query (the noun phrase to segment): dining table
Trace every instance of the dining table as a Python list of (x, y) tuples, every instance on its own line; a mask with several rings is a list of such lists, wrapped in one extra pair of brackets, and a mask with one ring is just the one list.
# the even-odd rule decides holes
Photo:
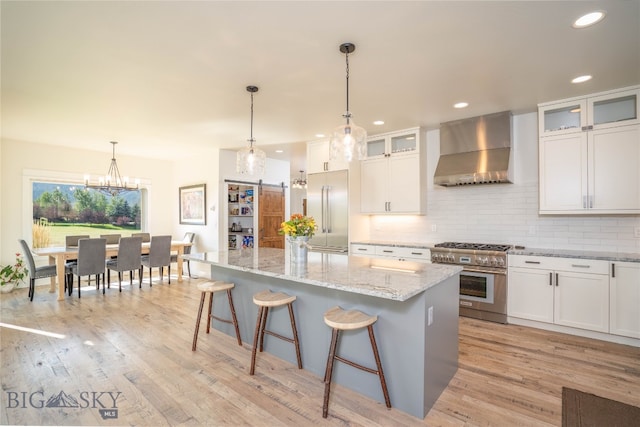
[[(39, 256), (48, 256), (50, 265), (56, 264), (57, 276), (51, 277), (50, 293), (54, 294), (57, 280), (58, 296), (57, 300), (61, 301), (65, 299), (65, 264), (67, 260), (78, 259), (78, 247), (52, 246), (53, 247), (34, 248), (33, 253)], [(177, 252), (177, 268), (178, 282), (182, 282), (183, 262), (182, 256), (184, 253), (184, 248), (192, 245), (191, 242), (180, 240), (171, 240), (171, 251)], [(118, 255), (119, 244), (108, 244), (106, 247), (106, 255), (107, 259)], [(146, 242), (142, 244), (142, 253), (145, 254), (149, 252), (150, 243)]]

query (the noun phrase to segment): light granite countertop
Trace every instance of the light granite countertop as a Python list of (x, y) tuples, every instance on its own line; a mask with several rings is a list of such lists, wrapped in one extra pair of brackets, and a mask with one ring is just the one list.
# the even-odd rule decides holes
[(621, 262), (640, 262), (640, 253), (607, 252), (591, 251), (568, 250), (564, 250), (537, 248), (527, 248), (523, 249), (513, 249), (508, 252), (509, 255), (541, 256), (552, 257), (587, 259), (603, 260)]
[[(538, 248), (527, 248), (522, 249), (518, 248), (509, 250), (508, 255), (521, 255), (538, 256), (591, 259), (621, 262), (640, 262), (640, 253), (613, 252), (599, 251), (564, 250), (560, 249)], [(406, 242), (378, 241), (355, 241), (351, 244), (368, 245), (378, 245), (396, 247), (403, 247), (425, 249), (431, 249), (436, 245), (432, 243)]]
[(408, 242), (386, 241), (366, 241), (357, 241), (351, 242), (351, 244), (366, 245), (386, 246), (397, 247), (410, 248), (427, 249), (431, 249), (435, 244), (422, 243), (418, 242)]
[(463, 267), (443, 264), (430, 264), (406, 261), (389, 260), (340, 254), (309, 252), (307, 265), (301, 266), (290, 262), (288, 250), (268, 248), (255, 248), (238, 250), (187, 254), (183, 256), (184, 260), (202, 262), (227, 268), (349, 292), (357, 293), (391, 300), (404, 301), (438, 284), (461, 271)]

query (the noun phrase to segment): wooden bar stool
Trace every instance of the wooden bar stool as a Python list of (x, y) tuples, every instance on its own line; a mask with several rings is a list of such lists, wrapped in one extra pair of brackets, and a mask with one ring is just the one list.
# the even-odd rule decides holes
[[(198, 284), (198, 288), (201, 292), (201, 298), (199, 306), (195, 329), (192, 347), (192, 351), (196, 350), (197, 341), (202, 312), (206, 295), (209, 294), (209, 304), (207, 326), (206, 331), (207, 335), (210, 331), (211, 324), (213, 319), (234, 325), (236, 337), (239, 345), (242, 346), (237, 319), (231, 292), (235, 285), (232, 283), (228, 283), (220, 281), (209, 281)], [(231, 312), (232, 320), (224, 319), (213, 315), (212, 311), (213, 305), (213, 297), (215, 292), (226, 291)]]
[[(259, 351), (262, 352), (263, 348), (264, 335), (268, 334), (283, 340), (294, 344), (295, 346), (298, 368), (302, 370), (302, 364), (297, 330), (292, 305), (297, 296), (291, 296), (287, 294), (279, 292), (274, 293), (269, 290), (265, 290), (258, 293), (253, 296), (253, 301), (259, 308), (254, 337), (251, 362), (250, 375), (254, 374), (255, 368), (256, 354), (258, 346), (258, 337), (259, 339)], [(287, 305), (289, 313), (293, 336), (293, 338), (286, 337), (266, 329), (267, 318), (269, 312), (269, 308), (282, 306)]]
[[(377, 320), (377, 316), (370, 316), (362, 312), (355, 310), (344, 310), (339, 307), (335, 307), (328, 310), (324, 315), (324, 320), (327, 325), (332, 328), (332, 338), (324, 378), (325, 386), (323, 410), (323, 417), (327, 418), (331, 382), (333, 370), (333, 361), (337, 360), (359, 369), (379, 376), (385, 401), (387, 408), (391, 408), (391, 404), (383, 371), (374, 335), (373, 325)], [(339, 335), (340, 330), (352, 330), (364, 328), (367, 327), (372, 348), (377, 367), (377, 371), (346, 359), (336, 354)]]

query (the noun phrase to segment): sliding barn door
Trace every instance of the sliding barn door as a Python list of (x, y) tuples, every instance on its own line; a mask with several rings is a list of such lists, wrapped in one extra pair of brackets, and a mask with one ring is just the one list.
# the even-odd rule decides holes
[(280, 187), (259, 186), (259, 200), (258, 204), (259, 210), (258, 226), (259, 232), (259, 247), (267, 247), (284, 249), (284, 236), (277, 234), (281, 224), (284, 220), (285, 208), (285, 200), (284, 189)]

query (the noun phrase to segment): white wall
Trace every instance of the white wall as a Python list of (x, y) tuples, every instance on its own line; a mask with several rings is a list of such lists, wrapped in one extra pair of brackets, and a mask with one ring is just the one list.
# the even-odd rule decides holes
[[(219, 166), (219, 150), (211, 149), (196, 153), (193, 157), (175, 163), (174, 168), (175, 182), (172, 183), (176, 190), (170, 194), (175, 194), (175, 203), (173, 207), (175, 217), (173, 237), (180, 238), (187, 232), (192, 232), (196, 233), (195, 244), (191, 252), (199, 252), (214, 251), (218, 249), (218, 208), (219, 188), (218, 184)], [(178, 199), (179, 187), (189, 186), (199, 184), (206, 184), (206, 225), (193, 225), (179, 224), (179, 210)]]
[[(109, 167), (110, 153), (73, 149), (51, 145), (8, 140), (2, 139), (1, 144), (1, 186), (0, 203), (2, 220), (0, 224), (0, 264), (4, 265), (14, 261), (14, 256), (18, 248), (17, 240), (23, 238), (31, 243), (31, 215), (32, 203), (29, 176), (59, 176), (65, 179), (74, 178), (81, 184), (85, 174), (104, 175)], [(148, 188), (148, 231), (154, 234), (172, 234), (175, 238), (178, 209), (178, 186), (174, 183), (175, 166), (174, 162), (131, 157), (118, 155), (117, 159), (120, 172), (134, 178), (141, 178)]]
[(289, 205), (291, 213), (303, 213), (303, 199), (306, 199), (306, 189), (300, 189), (292, 188), (290, 191), (290, 198)]
[(640, 252), (640, 239), (634, 237), (634, 227), (640, 227), (640, 216), (538, 216), (538, 145), (537, 112), (514, 116), (514, 160), (515, 184), (492, 184), (476, 186), (444, 187), (433, 185), (433, 177), (439, 154), (439, 130), (427, 131), (427, 150), (428, 178), (424, 189), (427, 193), (427, 216), (371, 216), (370, 239), (384, 241), (435, 243), (447, 241), (501, 243), (540, 248), (626, 252)]

